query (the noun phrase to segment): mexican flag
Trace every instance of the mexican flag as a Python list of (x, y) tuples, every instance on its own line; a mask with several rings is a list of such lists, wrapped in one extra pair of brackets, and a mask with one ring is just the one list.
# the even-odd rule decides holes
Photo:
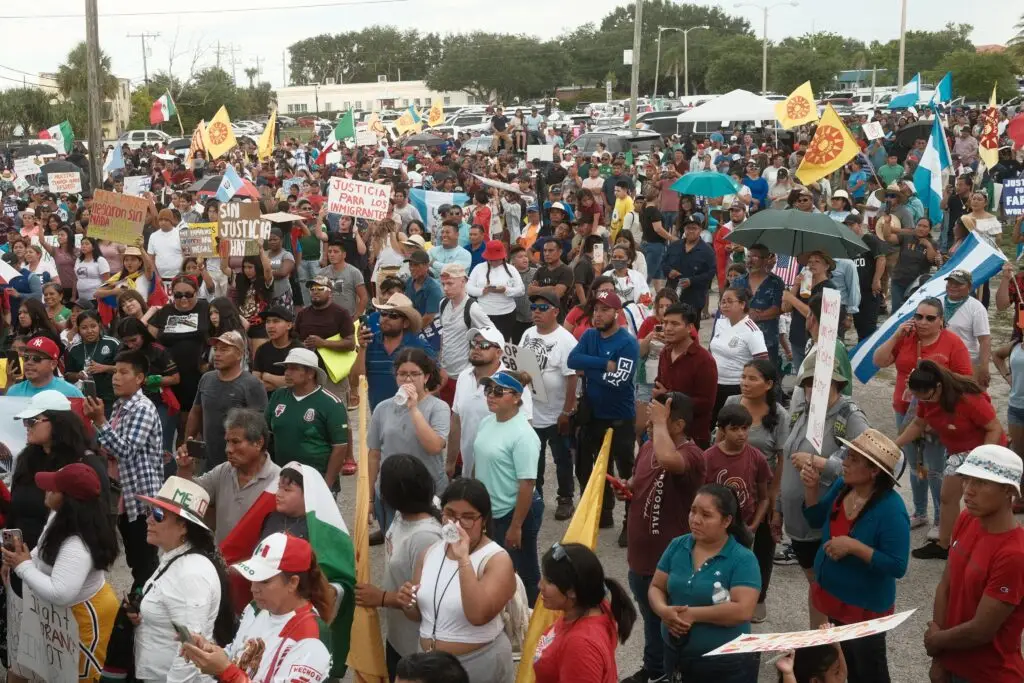
[(328, 137), (325, 145), (316, 158), (316, 163), (321, 166), (326, 164), (326, 158), (329, 153), (340, 149), (340, 142), (347, 139), (354, 139), (356, 135), (352, 110), (348, 110), (337, 123), (335, 128)]
[(150, 121), (151, 125), (156, 125), (171, 120), (171, 117), (175, 116), (177, 112), (172, 98), (168, 92), (164, 92), (166, 93), (153, 102), (150, 113)]
[[(302, 472), (308, 535), (307, 539), (316, 555), (321, 570), (330, 583), (341, 585), (344, 595), (332, 622), (329, 615), (319, 615), (330, 623), (331, 642), (327, 643), (332, 655), (332, 677), (342, 678), (345, 674), (355, 602), (355, 555), (352, 540), (334, 497), (320, 473), (312, 467), (293, 462), (285, 466)], [(278, 482), (275, 478), (219, 546), (227, 565), (249, 558), (260, 541), (260, 533), (267, 515), (275, 511)], [(235, 609), (238, 614), (251, 600), (250, 583), (233, 571), (229, 576)]]
[(63, 146), (64, 153), (70, 152), (75, 139), (70, 122), (66, 120), (64, 122), (39, 132), (39, 139), (51, 139), (59, 143)]

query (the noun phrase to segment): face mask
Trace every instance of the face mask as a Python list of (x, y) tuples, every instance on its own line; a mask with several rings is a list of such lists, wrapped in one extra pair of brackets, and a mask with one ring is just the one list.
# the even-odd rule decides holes
[(613, 269), (618, 270), (624, 269), (628, 267), (628, 262), (624, 260), (613, 260), (609, 263)]

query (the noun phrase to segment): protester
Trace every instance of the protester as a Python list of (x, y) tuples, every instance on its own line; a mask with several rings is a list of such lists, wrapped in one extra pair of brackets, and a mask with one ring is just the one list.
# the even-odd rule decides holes
[(333, 302), (346, 311), (352, 319), (356, 319), (365, 312), (368, 300), (367, 291), (362, 272), (355, 266), (347, 261), (347, 249), (343, 240), (339, 239), (330, 239), (326, 245), (326, 255), (327, 265), (318, 270), (315, 276), (326, 277), (330, 282), (330, 286)]
[(398, 389), (394, 371), (394, 362), (400, 350), (410, 348), (419, 349), (431, 354), (433, 348), (418, 335), (422, 328), (422, 318), (413, 306), (408, 297), (401, 293), (394, 293), (385, 301), (375, 298), (373, 304), (380, 314), (376, 332), (368, 325), (359, 329), (359, 347), (365, 367), (370, 405), (370, 409), (374, 410), (384, 400), (395, 395)]
[(835, 266), (835, 260), (830, 256), (820, 251), (813, 251), (799, 256), (805, 268), (810, 274), (810, 289), (806, 292), (802, 287), (802, 282), (798, 280), (789, 290), (782, 293), (782, 313), (791, 313), (792, 321), (790, 332), (790, 340), (792, 347), (794, 367), (799, 368), (804, 361), (808, 336), (806, 329), (806, 319), (808, 312), (807, 301), (826, 287), (836, 289), (829, 277)]
[(680, 302), (688, 304), (698, 311), (702, 311), (707, 303), (709, 287), (716, 272), (715, 255), (710, 246), (701, 239), (701, 232), (704, 216), (698, 213), (693, 213), (681, 218), (683, 239), (672, 242), (667, 249), (662, 266), (662, 271), (669, 287), (678, 291)]
[(526, 291), (521, 277), (516, 269), (509, 266), (506, 260), (506, 250), (504, 244), (496, 240), (489, 241), (483, 256), (486, 262), (479, 265), (471, 272), (466, 288), (467, 294), (477, 298), (483, 310), (506, 338), (513, 338), (515, 334), (515, 297), (520, 296)]
[(468, 296), (465, 291), (467, 280), (466, 270), (459, 264), (447, 264), (441, 269), (440, 282), (446, 298), (440, 302), (438, 318), (441, 332), (441, 345), (439, 353), (442, 378), (442, 386), (439, 396), (449, 404), (453, 401), (458, 376), (467, 367), (470, 350), (469, 329), (491, 327), (493, 323), (474, 298)]
[(963, 341), (970, 355), (975, 380), (983, 387), (987, 388), (990, 382), (990, 362), (992, 353), (991, 336), (988, 311), (978, 299), (971, 296), (972, 274), (968, 271), (959, 269), (949, 273), (946, 279), (946, 294), (943, 317), (949, 330)]
[(273, 276), (269, 259), (261, 244), (259, 256), (244, 256), (240, 272), (227, 271), (228, 258), (221, 258), (222, 267), (229, 276), (229, 281), (235, 292), (235, 303), (244, 319), (249, 322), (248, 334), (251, 351), (253, 355), (266, 340), (267, 335), (262, 316), (263, 312), (271, 307), (273, 295)]
[(252, 366), (252, 374), (262, 382), (269, 396), (274, 391), (285, 386), (284, 367), (280, 365), (293, 349), (300, 348), (300, 344), (293, 338), (294, 313), (285, 307), (275, 306), (264, 311), (261, 317), (267, 333), (268, 342), (261, 345), (254, 355)]
[[(173, 397), (169, 388), (180, 382), (180, 375), (175, 364), (168, 351), (155, 341), (147, 326), (140, 319), (129, 317), (121, 320), (117, 326), (117, 336), (121, 341), (123, 350), (137, 351), (143, 354), (148, 362), (147, 379), (143, 386), (143, 393), (154, 405), (160, 418), (163, 452), (171, 452), (174, 448), (174, 438), (177, 422), (177, 415), (172, 413), (169, 403)], [(159, 383), (155, 379), (150, 384), (149, 377), (160, 377)]]
[[(592, 327), (592, 317), (597, 295), (603, 292), (615, 293), (615, 283), (613, 278), (602, 275), (594, 278), (589, 288), (589, 292), (582, 303), (570, 310), (565, 319), (563, 325), (578, 341), (586, 331)], [(625, 327), (627, 323), (625, 315), (620, 312), (617, 318), (619, 325)]]
[(767, 348), (762, 330), (749, 318), (749, 294), (746, 288), (731, 287), (723, 291), (719, 304), (723, 315), (716, 320), (709, 347), (717, 368), (718, 382), (715, 405), (712, 411), (711, 421), (715, 424), (718, 413), (728, 397), (740, 394), (740, 383), (743, 367), (754, 358), (768, 358)]
[(90, 301), (94, 299), (96, 292), (101, 284), (109, 280), (111, 272), (111, 267), (108, 262), (101, 254), (98, 242), (93, 238), (84, 237), (80, 248), (78, 258), (74, 265), (75, 283), (75, 289), (72, 299)]
[(688, 421), (688, 434), (703, 448), (710, 447), (711, 417), (716, 400), (718, 377), (716, 364), (712, 354), (699, 345), (699, 311), (684, 303), (669, 306), (663, 317), (663, 334), (666, 344), (660, 355), (654, 390), (655, 397), (664, 391), (681, 392), (693, 400), (694, 416), (692, 421)]
[[(297, 313), (295, 320), (294, 329), (297, 339), (306, 349), (315, 354), (326, 352), (346, 353), (354, 351), (356, 346), (353, 319), (347, 311), (332, 300), (332, 283), (324, 276), (317, 276), (306, 283), (309, 290), (310, 304)], [(344, 403), (348, 397), (349, 389), (347, 381), (333, 382), (325, 374), (321, 383)]]
[(747, 274), (734, 279), (731, 286), (748, 290), (749, 296), (747, 316), (756, 323), (763, 335), (769, 359), (776, 363), (780, 362), (779, 335), (779, 326), (783, 293), (786, 289), (785, 284), (780, 277), (771, 271), (770, 263), (772, 255), (765, 245), (755, 244), (746, 250), (746, 260)]
[(878, 237), (863, 226), (861, 214), (853, 210), (842, 222), (859, 236), (868, 248), (866, 252), (853, 259), (858, 274), (860, 294), (859, 306), (852, 315), (858, 339), (862, 341), (872, 335), (877, 328), (879, 311), (884, 298), (882, 291), (882, 277), (885, 270), (887, 248)]

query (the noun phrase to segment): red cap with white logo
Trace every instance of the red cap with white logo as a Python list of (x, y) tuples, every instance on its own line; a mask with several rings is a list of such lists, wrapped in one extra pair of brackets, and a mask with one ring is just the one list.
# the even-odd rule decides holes
[(312, 563), (312, 549), (308, 542), (300, 538), (284, 533), (273, 533), (259, 543), (250, 559), (232, 565), (242, 576), (250, 581), (265, 581), (282, 572), (299, 573), (309, 571)]

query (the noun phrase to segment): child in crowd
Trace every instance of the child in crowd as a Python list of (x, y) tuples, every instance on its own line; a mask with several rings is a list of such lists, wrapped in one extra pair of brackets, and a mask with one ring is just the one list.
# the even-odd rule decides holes
[(789, 652), (775, 663), (779, 672), (778, 683), (847, 683), (847, 668), (841, 647), (836, 644), (822, 645), (802, 648)]
[(767, 513), (769, 503), (768, 488), (772, 475), (765, 456), (759, 450), (748, 443), (748, 432), (752, 422), (752, 416), (746, 408), (739, 404), (724, 406), (718, 413), (716, 443), (704, 452), (705, 466), (705, 483), (717, 483), (727, 486), (736, 492), (740, 505), (743, 521), (754, 534)]

